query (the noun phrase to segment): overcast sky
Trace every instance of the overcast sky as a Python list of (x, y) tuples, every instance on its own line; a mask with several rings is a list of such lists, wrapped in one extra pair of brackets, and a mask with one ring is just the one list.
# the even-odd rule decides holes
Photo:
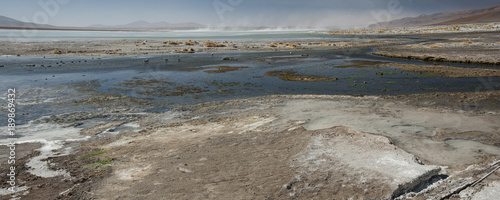
[(114, 25), (125, 24), (141, 20), (152, 22), (166, 21), (172, 23), (193, 22), (211, 26), (287, 26), (332, 27), (360, 27), (376, 22), (424, 14), (461, 9), (478, 8), (485, 8), (496, 4), (500, 4), (500, 0), (0, 0), (0, 15), (23, 21), (36, 22), (45, 22), (52, 25), (67, 26), (87, 26), (95, 24)]

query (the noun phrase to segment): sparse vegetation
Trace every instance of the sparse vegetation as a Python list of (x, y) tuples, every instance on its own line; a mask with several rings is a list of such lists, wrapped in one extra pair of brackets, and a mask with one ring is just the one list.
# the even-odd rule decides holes
[(52, 54), (62, 54), (62, 50), (58, 49), (55, 49), (49, 52)]
[(210, 41), (204, 41), (202, 42), (206, 44), (203, 46), (208, 47), (226, 47), (226, 45), (224, 44), (219, 43), (212, 41), (208, 40)]
[(114, 159), (110, 158), (108, 159), (96, 161), (95, 163), (88, 164), (83, 166), (83, 168), (90, 169), (100, 170), (108, 168), (110, 166), (110, 162)]

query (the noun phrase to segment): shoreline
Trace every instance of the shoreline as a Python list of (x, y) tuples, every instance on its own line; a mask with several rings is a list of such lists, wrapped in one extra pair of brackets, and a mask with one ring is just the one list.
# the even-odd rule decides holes
[[(430, 196), (424, 192), (411, 192), (414, 186), (396, 187), (389, 182), (381, 181), (379, 174), (376, 180), (365, 182), (368, 186), (385, 184), (395, 192), (380, 191), (376, 188), (377, 193), (365, 193), (365, 195), (379, 198), (396, 197), (402, 194), (430, 198), (437, 198), (452, 191), (448, 189), (434, 191), (433, 188), (440, 188), (466, 180), (471, 175), (460, 172), (466, 168), (467, 173), (482, 174), (481, 167), (495, 161), (500, 155), (492, 156), (489, 144), (484, 141), (500, 143), (500, 138), (492, 138), (488, 129), (468, 133), (464, 127), (478, 123), (484, 123), (483, 118), (492, 123), (500, 118), (500, 92), (478, 92), (480, 93), (371, 96), (329, 95), (281, 95), (203, 103), (175, 108), (174, 112), (182, 111), (169, 122), (156, 121), (171, 114), (148, 114), (143, 117), (125, 122), (108, 122), (85, 129), (85, 135), (92, 136), (88, 141), (78, 142), (79, 150), (71, 154), (47, 158), (55, 165), (46, 170), (64, 169), (72, 176), (70, 185), (60, 183), (61, 176), (33, 179), (33, 175), (26, 173), (18, 174), (23, 181), (20, 186), (30, 186), (31, 192), (20, 196), (27, 197), (34, 195), (48, 196), (57, 194), (62, 198), (84, 197), (88, 198), (120, 195), (124, 198), (142, 188), (134, 183), (147, 178), (153, 183), (164, 176), (170, 177), (169, 182), (180, 187), (184, 184), (204, 184), (194, 179), (189, 178), (183, 181), (174, 177), (192, 177), (191, 174), (218, 173), (205, 171), (214, 170), (209, 162), (217, 160), (226, 164), (215, 165), (222, 172), (242, 174), (231, 161), (221, 158), (225, 156), (235, 156), (232, 161), (239, 164), (248, 162), (243, 159), (253, 154), (247, 151), (240, 152), (235, 149), (244, 150), (244, 146), (254, 138), (265, 143), (253, 147), (256, 153), (278, 148), (292, 152), (277, 155), (289, 155), (283, 161), (294, 163), (315, 154), (315, 150), (307, 147), (317, 141), (328, 149), (331, 142), (346, 149), (344, 154), (353, 156), (356, 151), (350, 150), (351, 145), (372, 150), (374, 160), (385, 158), (379, 157), (380, 146), (374, 149), (362, 141), (368, 138), (378, 141), (391, 140), (377, 145), (404, 150), (411, 160), (413, 156), (427, 166), (442, 166), (437, 168), (432, 168), (429, 177), (409, 176), (407, 182), (421, 183), (440, 172), (452, 177), (428, 189), (435, 196)], [(322, 176), (313, 171), (340, 172), (338, 168), (306, 164), (311, 161), (304, 160), (302, 164), (297, 163), (281, 169), (283, 179), (277, 179), (280, 187), (263, 193), (259, 193), (273, 196), (294, 191), (305, 190), (308, 181)], [(450, 154), (455, 160), (438, 160), (439, 155), (422, 154), (420, 145), (426, 145), (418, 141), (427, 141), (438, 147), (451, 141), (470, 140), (470, 134), (475, 134), (476, 141), (484, 145), (483, 151), (474, 158), (456, 153), (452, 150), (446, 150), (437, 154)], [(441, 122), (439, 126), (418, 134), (402, 135), (391, 135), (393, 131), (400, 128), (387, 126), (385, 120), (389, 120), (412, 131), (419, 130), (419, 126), (432, 127), (433, 121), (447, 119), (442, 117), (452, 118)], [(110, 135), (102, 137), (95, 134), (111, 129), (117, 129), (124, 124), (138, 124), (139, 129), (135, 131), (126, 131), (117, 136)], [(172, 161), (167, 170), (156, 178), (150, 176), (164, 157)], [(363, 116), (367, 122), (347, 123), (344, 127), (336, 126), (333, 119), (342, 119), (347, 120)], [(197, 194), (193, 189), (192, 198), (212, 196), (222, 198), (224, 193), (212, 193), (216, 188)], [(315, 170), (302, 174), (303, 178), (293, 180), (294, 172), (296, 167)], [(263, 164), (271, 161), (264, 157), (259, 159), (265, 171), (276, 173), (277, 169)], [(54, 186), (57, 190), (42, 187), (34, 189), (32, 184), (39, 184), (41, 180)], [(324, 186), (318, 189), (319, 194), (329, 194), (326, 187), (337, 187), (326, 181)], [(118, 185), (125, 187), (133, 186), (131, 190), (111, 192)], [(362, 184), (357, 180), (348, 178), (344, 176), (345, 184)], [(370, 170), (354, 168), (347, 168), (362, 173), (375, 173)], [(467, 106), (474, 103), (475, 107), (463, 112), (461, 104)], [(94, 154), (100, 151), (106, 151), (101, 155), (96, 155), (81, 160), (80, 157)], [(372, 113), (383, 118), (379, 120), (370, 122)], [(38, 154), (31, 154), (19, 159), (20, 163)], [(389, 134), (375, 131), (377, 127), (387, 129)], [(384, 170), (393, 170), (397, 174), (396, 166), (385, 166)], [(153, 189), (149, 197), (163, 194)], [(458, 100), (455, 95), (467, 96), (465, 101)], [(266, 145), (265, 140), (275, 141), (279, 144)], [(75, 124), (80, 119), (76, 118), (64, 124)], [(294, 182), (290, 187), (281, 188), (282, 184)], [(407, 170), (421, 165), (414, 165), (408, 162)], [(240, 188), (239, 184), (233, 186), (225, 185), (233, 190)], [(354, 134), (353, 144), (345, 143)], [(336, 133), (330, 142), (326, 135)], [(500, 180), (489, 178), (483, 184)], [(335, 157), (330, 157), (331, 162), (341, 162)], [(413, 118), (427, 121), (425, 123), (411, 120)], [(207, 153), (207, 147), (218, 154)], [(332, 109), (341, 109), (333, 116)], [(460, 120), (462, 124), (456, 127), (456, 120)], [(239, 195), (246, 196), (246, 192), (240, 191)], [(344, 110), (348, 104), (351, 111)], [(449, 140), (450, 135), (455, 135), (453, 140)], [(432, 133), (435, 128), (440, 134)], [(237, 176), (229, 180), (238, 180)], [(396, 183), (405, 185), (405, 181)], [(196, 190), (201, 185), (191, 188)], [(500, 131), (498, 126), (495, 135)], [(296, 141), (291, 143), (282, 140)], [(495, 106), (491, 101), (498, 102)], [(92, 182), (84, 181), (91, 178)], [(350, 163), (344, 160), (340, 163)], [(232, 146), (236, 142), (240, 145)], [(439, 97), (442, 101), (436, 102)], [(354, 192), (358, 190), (349, 188)], [(175, 198), (180, 196), (169, 196)]]
[[(301, 41), (287, 42), (283, 41), (275, 42), (244, 42), (222, 41), (218, 42), (197, 40), (190, 43), (188, 42), (192, 40), (173, 41), (157, 40), (152, 41), (136, 39), (104, 40), (84, 41), (70, 41), (42, 42), (24, 43), (0, 42), (5, 48), (0, 50), (0, 55), (21, 56), (53, 56), (57, 57), (72, 56), (87, 56), (85, 57), (117, 55), (119, 56), (134, 55), (158, 55), (173, 54), (208, 53), (245, 52), (285, 51), (318, 50), (352, 49), (353, 48), (372, 47), (397, 44), (403, 39), (396, 39), (373, 41), (369, 42), (361, 41), (315, 42)], [(221, 47), (216, 47), (209, 44), (217, 44)]]
[[(453, 198), (469, 198), (500, 187), (498, 172), (474, 187), (468, 186), (500, 164), (500, 91), (495, 90), (495, 82), (483, 82), (476, 86), (476, 92), (438, 92), (401, 95), (266, 95), (249, 98), (232, 98), (196, 103), (153, 102), (153, 98), (131, 95), (132, 91), (161, 98), (194, 94), (192, 98), (202, 98), (196, 94), (206, 91), (209, 86), (177, 84), (163, 77), (150, 74), (142, 77), (131, 75), (101, 91), (103, 77), (93, 80), (81, 79), (66, 85), (52, 74), (53, 86), (41, 86), (25, 96), (23, 107), (56, 105), (61, 107), (86, 108), (86, 111), (60, 110), (34, 120), (19, 129), (24, 134), (20, 140), (43, 137), (43, 142), (22, 144), (16, 164), (19, 192), (6, 194), (7, 177), (1, 178), (0, 198), (93, 199), (132, 198), (139, 194), (146, 199), (221, 199), (239, 197), (249, 199), (313, 198), (438, 199), (457, 193)], [(272, 66), (282, 63), (285, 68), (290, 60), (315, 61), (325, 67), (339, 69), (368, 67), (377, 70), (388, 63), (368, 61), (361, 56), (324, 65), (325, 59), (319, 54), (315, 57), (299, 52), (303, 50), (341, 50), (344, 55), (332, 59), (347, 59), (351, 49), (368, 47), (412, 53), (426, 51), (432, 56), (441, 52), (449, 56), (466, 54), (475, 56), (485, 48), (492, 52), (497, 51), (496, 35), (481, 33), (475, 38), (457, 38), (453, 35), (440, 35), (440, 48), (430, 48), (437, 44), (430, 35), (414, 40), (406, 38), (365, 39), (358, 41), (321, 42), (294, 42), (171, 41), (120, 40), (24, 43), (0, 42), (5, 47), (0, 54), (11, 54), (23, 58), (48, 56), (58, 64), (87, 62), (87, 60), (63, 60), (73, 57), (94, 58), (140, 56), (131, 66), (141, 66), (170, 62), (158, 55), (168, 55), (178, 63), (179, 55), (216, 54), (209, 65), (205, 59), (195, 73), (213, 76), (225, 74), (230, 77), (253, 66), (245, 64), (259, 63), (262, 68), (258, 75), (263, 77), (265, 71), (274, 76), (273, 81), (299, 81), (303, 84), (321, 84), (323, 80), (335, 83), (333, 77), (312, 76), (294, 71), (272, 70)], [(405, 64), (404, 60), (391, 60), (390, 71), (369, 73), (382, 77), (403, 74), (394, 71), (398, 66), (413, 72), (435, 73), (445, 77), (473, 77), (498, 76), (499, 70), (491, 68), (448, 67), (440, 61), (430, 65)], [(231, 80), (214, 81), (205, 83), (213, 86), (215, 96), (230, 94), (231, 86), (259, 88), (255, 85)], [(2, 66), (16, 73), (36, 69), (33, 73), (43, 72), (46, 68), (37, 63), (27, 63), (19, 68), (13, 65)], [(60, 70), (64, 73), (83, 66), (99, 68), (92, 60), (88, 65), (70, 65)], [(244, 57), (229, 57), (228, 54), (255, 51), (263, 54)], [(350, 79), (352, 75), (348, 75), (342, 79), (353, 83), (352, 88), (369, 84)], [(285, 51), (286, 55), (267, 57), (264, 52)], [(497, 54), (482, 54), (478, 59), (500, 59)], [(384, 79), (382, 86), (375, 85), (376, 90), (396, 82)], [(8, 171), (9, 166), (1, 164), (0, 171)], [(149, 110), (156, 107), (162, 107), (161, 113)], [(121, 70), (126, 60), (121, 60), (117, 69)], [(415, 76), (416, 84), (425, 76)], [(72, 98), (52, 98), (67, 95)], [(34, 79), (28, 84), (39, 84)], [(457, 187), (466, 189), (456, 192)], [(447, 51), (453, 47), (457, 52)], [(159, 58), (150, 60), (151, 55)]]

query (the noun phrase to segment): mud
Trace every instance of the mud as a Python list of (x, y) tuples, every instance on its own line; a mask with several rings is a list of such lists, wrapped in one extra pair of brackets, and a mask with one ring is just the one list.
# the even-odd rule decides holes
[(356, 68), (367, 67), (371, 67), (379, 65), (384, 64), (384, 62), (372, 61), (371, 61), (353, 60), (346, 63), (354, 63), (349, 65), (345, 65), (333, 66), (336, 68), (349, 68), (353, 67)]
[(267, 76), (272, 76), (277, 77), (282, 80), (289, 81), (296, 81), (307, 82), (326, 81), (330, 81), (337, 80), (339, 79), (333, 78), (323, 77), (306, 75), (302, 75), (297, 73), (298, 72), (290, 71), (269, 71), (264, 74)]
[(433, 34), (423, 35), (421, 39), (432, 39), (430, 40), (417, 41), (413, 44), (398, 45), (386, 47), (379, 47), (377, 52), (373, 52), (374, 55), (377, 55), (389, 57), (427, 61), (442, 62), (472, 63), (481, 64), (500, 65), (500, 58), (498, 55), (500, 48), (499, 38), (498, 34), (486, 33), (470, 33), (465, 35), (459, 34)]
[[(431, 100), (436, 96), (422, 95), (418, 99), (411, 96), (363, 97), (337, 96), (273, 96), (185, 106), (174, 109), (184, 113), (176, 116), (171, 113), (149, 114), (126, 122), (118, 120), (81, 129), (80, 133), (92, 137), (89, 141), (79, 143), (78, 151), (68, 155), (47, 158), (53, 170), (65, 169), (71, 177), (60, 176), (49, 178), (36, 177), (21, 166), (37, 153), (27, 156), (19, 161), (21, 185), (30, 188), (28, 192), (18, 192), (17, 196), (28, 199), (37, 195), (51, 199), (131, 199), (135, 198), (166, 199), (221, 199), (234, 197), (263, 199), (314, 198), (370, 198), (374, 199), (409, 198), (438, 198), (454, 192), (454, 187), (469, 183), (484, 174), (491, 168), (478, 163), (487, 163), (500, 157), (497, 135), (499, 128), (492, 124), (498, 117), (498, 107), (492, 110), (481, 106), (461, 114), (437, 104), (419, 105), (419, 109), (426, 109), (423, 114), (430, 117), (428, 121), (412, 122), (429, 128), (427, 133), (408, 132), (406, 136), (377, 130), (382, 129), (392, 130), (390, 125), (368, 120), (354, 124), (339, 122), (333, 115), (338, 114), (347, 120), (353, 117), (376, 115), (386, 120), (403, 120), (402, 124), (410, 122), (404, 115), (394, 115), (393, 110), (404, 110), (410, 114), (416, 111), (413, 105)], [(493, 147), (481, 146), (471, 147), (470, 152), (461, 150), (453, 165), (447, 165), (434, 159), (455, 151), (451, 150), (440, 152), (430, 149), (435, 155), (422, 153), (422, 147), (429, 145), (445, 147), (449, 141), (463, 140), (468, 146), (471, 140)], [(457, 127), (450, 121), (451, 128), (442, 122), (435, 126), (431, 122), (438, 120), (442, 109), (460, 116), (472, 126)], [(72, 118), (61, 116), (50, 117), (38, 123), (48, 123), (52, 122), (74, 124), (89, 119), (77, 116), (100, 117), (82, 113)], [(104, 132), (122, 126), (126, 123), (137, 123), (135, 131), (123, 131), (118, 135), (98, 136)], [(472, 195), (480, 191), (482, 187), (499, 180), (498, 175), (492, 175), (477, 187), (466, 190)], [(451, 178), (431, 183), (421, 189), (417, 189), (441, 173)], [(478, 93), (476, 99), (488, 100), (496, 97), (497, 93)], [(443, 97), (449, 105), (456, 100), (453, 95)], [(482, 120), (494, 120), (481, 129), (488, 122), (478, 121), (476, 115), (481, 115)], [(410, 124), (408, 130), (426, 130)], [(489, 109), (490, 114), (480, 114)], [(413, 143), (413, 147), (402, 141)], [(477, 93), (465, 94), (472, 97)], [(345, 113), (343, 109), (348, 109), (350, 114)], [(465, 131), (468, 127), (475, 131)]]
[(175, 44), (162, 41), (155, 41), (133, 40), (128, 39), (122, 40), (77, 41), (38, 42), (0, 42), (4, 48), (0, 49), (0, 55), (18, 56), (38, 56), (71, 57), (79, 56), (96, 58), (113, 56), (136, 55), (159, 55), (185, 53), (210, 53), (227, 52), (250, 51), (299, 51), (309, 49), (345, 49), (359, 47), (368, 47), (384, 45), (397, 44), (406, 39), (395, 38), (384, 40), (374, 40), (370, 42), (360, 41), (352, 41), (348, 40), (344, 41), (325, 43), (311, 43), (298, 41), (295, 43), (303, 43), (303, 45), (296, 47), (281, 45), (272, 48), (265, 42), (232, 42), (224, 44), (207, 43), (207, 45), (201, 41), (176, 41)]
[(412, 72), (433, 74), (445, 77), (461, 78), (468, 77), (500, 77), (500, 69), (476, 68), (453, 67), (449, 66), (437, 65), (418, 65), (412, 64), (390, 63), (381, 63), (376, 65), (380, 66), (393, 67), (403, 69), (403, 71)]
[(137, 94), (146, 95), (151, 95), (160, 97), (163, 96), (182, 96), (186, 94), (194, 94), (201, 93), (209, 91), (199, 87), (187, 85), (178, 85), (175, 83), (159, 79), (150, 79), (146, 80), (140, 79), (136, 79), (134, 80), (127, 81), (120, 85), (130, 91), (133, 89), (138, 89)]
[(236, 71), (242, 69), (249, 68), (245, 66), (239, 67), (222, 66), (212, 66), (209, 68), (214, 68), (217, 70), (206, 70), (203, 72), (210, 73), (223, 73), (232, 71)]

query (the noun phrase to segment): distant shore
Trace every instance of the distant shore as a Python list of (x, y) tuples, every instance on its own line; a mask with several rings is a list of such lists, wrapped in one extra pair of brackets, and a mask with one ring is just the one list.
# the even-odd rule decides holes
[(98, 56), (135, 55), (156, 55), (179, 53), (195, 53), (206, 52), (210, 53), (223, 52), (254, 51), (296, 51), (318, 49), (347, 49), (365, 47), (372, 47), (399, 44), (405, 39), (390, 39), (351, 41), (348, 40), (335, 42), (322, 42), (300, 41), (288, 42), (284, 41), (266, 42), (245, 42), (223, 41), (179, 40), (174, 41), (168, 40), (143, 40), (121, 39), (119, 40), (70, 41), (44, 42), (31, 42), (27, 43), (21, 42), (0, 42), (3, 47), (0, 51), (0, 55), (23, 56)]
[[(161, 29), (143, 29), (123, 28), (103, 28), (83, 27), (56, 27), (52, 28), (46, 27), (31, 27), (27, 26), (25, 27), (0, 27), (0, 30), (37, 30), (68, 31), (108, 31), (112, 32), (116, 31), (116, 32), (120, 31), (131, 32), (156, 32), (154, 31), (163, 32), (173, 31), (175, 30)], [(197, 30), (195, 29), (174, 29), (177, 30)]]

